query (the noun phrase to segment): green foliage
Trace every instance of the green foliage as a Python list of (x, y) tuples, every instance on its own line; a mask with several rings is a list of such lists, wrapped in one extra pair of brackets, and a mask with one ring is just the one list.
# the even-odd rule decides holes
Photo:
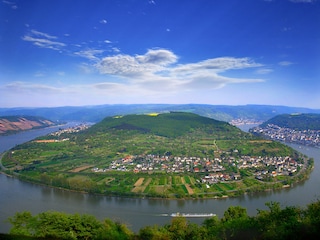
[(225, 122), (215, 120), (210, 118), (202, 117), (196, 114), (180, 112), (172, 112), (170, 113), (160, 114), (156, 116), (144, 115), (129, 115), (118, 117), (109, 117), (104, 119), (104, 120), (88, 129), (88, 133), (104, 132), (104, 131), (113, 129), (125, 131), (130, 131), (153, 134), (165, 137), (175, 138), (186, 134), (193, 130), (200, 129), (210, 134), (220, 134), (224, 133), (229, 135), (234, 134), (243, 134), (240, 130), (233, 126)]
[(237, 219), (241, 218), (245, 218), (248, 217), (246, 209), (239, 206), (230, 206), (224, 213), (224, 218), (223, 216), (222, 221), (226, 222)]
[(272, 124), (277, 125), (281, 127), (284, 127), (303, 131), (304, 130), (320, 130), (320, 114), (282, 114), (276, 116), (262, 124), (262, 126), (266, 126), (268, 124)]
[(55, 239), (130, 239), (133, 233), (123, 224), (113, 222), (110, 220), (106, 219), (103, 223), (99, 221), (94, 217), (90, 215), (68, 214), (57, 212), (44, 212), (37, 215), (33, 216), (28, 212), (21, 212), (23, 213), (18, 213), (13, 217), (8, 220), (13, 226), (10, 231), (10, 235), (16, 235), (34, 237), (39, 237)]
[(282, 208), (278, 202), (266, 202), (267, 210), (258, 210), (257, 216), (248, 216), (246, 209), (239, 206), (230, 206), (226, 211), (221, 219), (216, 216), (205, 219), (202, 225), (198, 225), (190, 222), (184, 217), (176, 217), (172, 218), (170, 223), (163, 226), (146, 226), (142, 228), (135, 234), (128, 229), (126, 225), (106, 219), (101, 222), (92, 216), (75, 214), (74, 215), (57, 212), (44, 212), (34, 216), (27, 212), (16, 213), (9, 221), (12, 225), (10, 235), (6, 235), (4, 239), (31, 239), (35, 238), (46, 239), (106, 239), (111, 240), (115, 239), (126, 240), (156, 240), (161, 239), (165, 240), (178, 239), (186, 240), (193, 239), (208, 239), (217, 240), (224, 239), (228, 240), (239, 239), (281, 239), (319, 239), (320, 235), (320, 200), (310, 204), (304, 209), (299, 207), (289, 206)]

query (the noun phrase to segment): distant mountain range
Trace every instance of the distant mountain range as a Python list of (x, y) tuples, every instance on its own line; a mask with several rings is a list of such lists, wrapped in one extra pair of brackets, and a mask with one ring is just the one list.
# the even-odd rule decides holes
[(320, 114), (282, 114), (274, 117), (265, 122), (260, 127), (264, 127), (270, 124), (276, 125), (280, 127), (293, 129), (302, 131), (305, 130), (320, 130)]
[(0, 117), (0, 135), (2, 135), (14, 133), (20, 131), (28, 130), (36, 128), (41, 128), (51, 126), (56, 124), (54, 122), (47, 119), (41, 117), (21, 116), (3, 116), (5, 117)]
[(136, 104), (120, 105), (102, 105), (92, 106), (70, 107), (32, 108), (0, 108), (0, 116), (17, 116), (15, 115), (40, 116), (55, 121), (75, 121), (98, 122), (109, 116), (133, 114), (140, 114), (154, 112), (158, 112), (163, 113), (173, 111), (180, 111), (193, 113), (218, 120), (229, 122), (235, 119), (252, 119), (263, 122), (279, 114), (306, 113), (320, 113), (320, 109), (313, 109), (283, 106), (261, 105), (242, 105), (238, 106), (218, 105), (192, 104), (184, 104), (180, 105), (170, 104)]

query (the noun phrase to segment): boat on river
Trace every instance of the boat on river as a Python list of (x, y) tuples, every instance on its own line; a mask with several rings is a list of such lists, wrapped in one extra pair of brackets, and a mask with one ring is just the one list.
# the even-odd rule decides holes
[(178, 213), (173, 213), (169, 215), (172, 217), (213, 217), (217, 215), (213, 213), (182, 213), (176, 212)]

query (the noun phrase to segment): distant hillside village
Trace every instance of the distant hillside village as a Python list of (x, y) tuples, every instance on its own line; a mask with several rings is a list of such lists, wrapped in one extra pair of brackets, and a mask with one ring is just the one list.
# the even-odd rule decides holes
[(279, 125), (272, 124), (268, 124), (264, 127), (256, 127), (250, 130), (251, 133), (262, 135), (267, 138), (274, 140), (286, 142), (296, 143), (298, 144), (311, 146), (320, 147), (320, 130), (295, 130), (290, 128), (282, 127), (277, 126)]
[(241, 179), (241, 175), (237, 173), (226, 173), (226, 168), (233, 167), (237, 170), (244, 169), (253, 171), (257, 179), (262, 180), (269, 177), (275, 177), (279, 175), (284, 175), (289, 176), (298, 171), (299, 168), (303, 167), (303, 164), (300, 164), (295, 160), (287, 156), (285, 157), (258, 157), (242, 156), (238, 158), (230, 156), (222, 159), (220, 158), (211, 159), (207, 158), (191, 157), (164, 156), (150, 155), (140, 155), (138, 156), (128, 156), (112, 162), (108, 168), (100, 169), (96, 167), (91, 170), (94, 172), (104, 172), (113, 170), (122, 171), (145, 172), (152, 173), (156, 172), (177, 173), (187, 172), (202, 173), (210, 173), (202, 178), (202, 182), (207, 183), (215, 183), (223, 181), (236, 181)]

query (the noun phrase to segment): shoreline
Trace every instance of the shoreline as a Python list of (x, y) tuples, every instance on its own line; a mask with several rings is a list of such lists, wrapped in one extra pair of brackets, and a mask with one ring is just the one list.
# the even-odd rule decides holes
[[(198, 200), (215, 199), (213, 200), (232, 198), (237, 198), (246, 195), (250, 195), (263, 192), (271, 192), (275, 190), (281, 191), (282, 189), (286, 189), (294, 187), (293, 185), (306, 181), (309, 177), (309, 173), (308, 177), (300, 181), (294, 182), (291, 184), (282, 185), (281, 187), (275, 188), (269, 188), (265, 189), (262, 191), (258, 191), (250, 192), (252, 191), (246, 191), (239, 195), (233, 196), (224, 195), (220, 196), (206, 197), (187, 197), (187, 196), (179, 198), (177, 197), (165, 197), (133, 196), (129, 196), (112, 194), (94, 193), (86, 191), (80, 190), (71, 189), (49, 185), (25, 179), (20, 179), (19, 176), (11, 175), (1, 170), (0, 169), (0, 174), (2, 174), (8, 177), (17, 179), (18, 180), (27, 183), (33, 184), (37, 186), (46, 187), (51, 189), (55, 189), (74, 193), (84, 194), (97, 196), (112, 197), (117, 198), (136, 199), (140, 199), (163, 200)], [(311, 174), (313, 167), (309, 170)], [(200, 193), (199, 195), (203, 195), (203, 192), (202, 194)], [(250, 188), (246, 189), (250, 190)], [(232, 191), (236, 191), (238, 190), (234, 190)]]

